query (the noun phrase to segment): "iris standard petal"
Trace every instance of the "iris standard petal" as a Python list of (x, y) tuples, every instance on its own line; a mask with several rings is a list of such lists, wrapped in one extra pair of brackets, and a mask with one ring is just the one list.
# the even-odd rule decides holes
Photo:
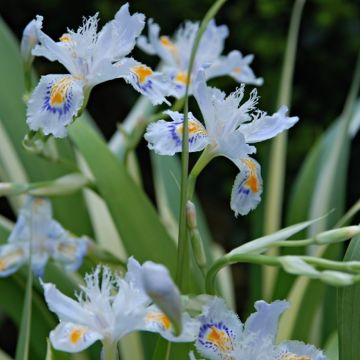
[[(144, 136), (148, 143), (148, 147), (153, 150), (158, 154), (163, 155), (173, 155), (178, 152), (182, 152), (183, 114), (171, 111), (164, 112), (172, 118), (172, 121), (167, 121), (161, 120), (149, 125)], [(208, 139), (207, 132), (204, 126), (189, 112), (188, 115), (189, 141), (189, 151), (192, 152), (203, 150), (208, 143)]]
[(51, 134), (59, 138), (64, 138), (67, 134), (66, 126), (69, 125), (82, 106), (84, 98), (82, 81), (78, 80), (70, 75), (49, 75), (42, 76), (29, 101), (27, 112), (27, 123), (32, 130), (42, 130), (45, 135)]
[(157, 72), (155, 72), (149, 67), (131, 58), (125, 58), (114, 65), (123, 71), (119, 77), (123, 78), (134, 87), (134, 89), (150, 99), (150, 100), (154, 105), (163, 103), (164, 102), (169, 104), (165, 97), (170, 95), (171, 91), (171, 84), (165, 74)]
[(76, 353), (84, 350), (90, 346), (98, 340), (102, 340), (103, 336), (97, 332), (93, 331), (88, 328), (81, 325), (76, 324), (69, 322), (61, 322), (55, 329), (50, 332), (50, 340), (52, 345), (54, 349), (71, 353)]
[(266, 140), (274, 137), (285, 130), (286, 130), (293, 126), (299, 119), (297, 116), (293, 117), (289, 117), (285, 114), (288, 112), (288, 108), (284, 105), (279, 108), (279, 110), (271, 116), (267, 115), (266, 113), (258, 112), (258, 115), (254, 118), (252, 122), (245, 124), (240, 125), (240, 130), (244, 135), (247, 143), (254, 143)]
[(244, 336), (253, 336), (254, 343), (259, 340), (267, 338), (271, 340), (274, 344), (276, 338), (279, 318), (282, 313), (289, 307), (289, 303), (286, 301), (282, 301), (278, 300), (271, 303), (268, 303), (262, 300), (255, 302), (255, 306), (256, 312), (251, 314), (247, 320), (244, 327)]
[(236, 162), (236, 163), (240, 170), (240, 172), (235, 179), (231, 196), (231, 208), (235, 213), (235, 217), (239, 214), (244, 215), (248, 214), (250, 210), (255, 209), (261, 200), (262, 186), (262, 179), (260, 169), (261, 171), (260, 165), (254, 160), (248, 157)]
[(28, 250), (24, 245), (20, 244), (6, 244), (0, 246), (0, 277), (5, 277), (9, 276), (15, 272), (24, 264), (28, 261)]

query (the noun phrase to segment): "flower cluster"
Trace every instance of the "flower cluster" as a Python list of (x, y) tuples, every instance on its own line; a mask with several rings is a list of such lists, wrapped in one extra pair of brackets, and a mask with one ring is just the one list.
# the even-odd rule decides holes
[[(98, 15), (84, 19), (84, 23), (77, 31), (69, 30), (60, 37), (59, 41), (54, 41), (41, 30), (42, 24), (42, 18), (37, 16), (36, 25), (31, 27), (35, 32), (38, 43), (32, 51), (32, 55), (45, 57), (51, 61), (59, 61), (67, 70), (70, 74), (60, 75), (50, 75), (42, 76), (29, 101), (27, 113), (27, 123), (32, 130), (42, 130), (45, 135), (51, 134), (57, 137), (65, 137), (67, 133), (66, 127), (86, 104), (87, 98), (92, 88), (97, 84), (117, 78), (123, 78), (138, 91), (148, 97), (155, 105), (166, 101), (164, 96), (169, 93), (164, 76), (130, 57), (126, 57), (134, 48), (136, 41), (144, 26), (144, 15), (137, 13), (130, 16), (128, 4), (124, 4), (116, 14), (113, 20), (109, 21), (98, 33)], [(29, 42), (23, 41), (24, 53), (29, 53), (29, 48), (34, 42), (34, 35)]]
[[(115, 344), (124, 336), (134, 331), (139, 330), (154, 332), (158, 333), (167, 340), (178, 342), (189, 342), (194, 340), (199, 330), (200, 324), (197, 319), (193, 319), (185, 312), (180, 313), (183, 330), (179, 336), (174, 335), (172, 322), (170, 320), (174, 312), (170, 311), (165, 314), (154, 302), (146, 291), (147, 286), (152, 287), (147, 278), (154, 269), (154, 263), (147, 262), (141, 266), (133, 257), (128, 259), (128, 270), (124, 277), (112, 273), (108, 268), (98, 266), (93, 273), (85, 276), (85, 286), (81, 286), (81, 291), (77, 296), (77, 301), (65, 296), (51, 283), (43, 283), (46, 301), (51, 311), (55, 312), (59, 318), (60, 323), (50, 334), (51, 343), (55, 349), (73, 353), (84, 350), (98, 340), (102, 341), (104, 345)], [(176, 294), (168, 302), (179, 303), (179, 293), (175, 286), (170, 279), (166, 276), (159, 278), (161, 285), (164, 281), (168, 292)], [(155, 265), (155, 273), (158, 273), (159, 265)], [(168, 272), (164, 267), (162, 271)]]
[(72, 236), (56, 221), (52, 217), (52, 210), (50, 201), (44, 198), (36, 197), (28, 197), (20, 213), (14, 228), (9, 237), (8, 243), (0, 246), (0, 277), (9, 276), (18, 270), (23, 264), (28, 263), (31, 257), (31, 264), (33, 271), (36, 276), (42, 276), (47, 262), (50, 256), (63, 266), (66, 271), (76, 271), (82, 263), (83, 258), (87, 251), (89, 240), (85, 237), (77, 238)]
[(251, 315), (243, 325), (236, 314), (227, 308), (223, 300), (219, 298), (214, 298), (206, 306), (203, 314), (199, 318), (201, 322), (200, 330), (196, 342), (196, 348), (199, 353), (207, 359), (212, 360), (240, 360), (244, 359), (249, 360), (327, 360), (322, 352), (311, 345), (307, 345), (298, 341), (285, 341), (279, 344), (275, 343), (276, 339), (278, 323), (280, 315), (288, 308), (289, 304), (285, 301), (275, 301), (269, 304), (262, 300), (255, 303), (256, 312)]
[[(189, 152), (207, 150), (209, 159), (215, 156), (224, 156), (231, 160), (239, 169), (240, 173), (235, 180), (231, 197), (231, 207), (236, 214), (245, 215), (259, 204), (262, 190), (262, 181), (260, 171), (260, 165), (248, 155), (256, 152), (256, 148), (252, 144), (269, 139), (292, 126), (298, 121), (298, 117), (288, 117), (286, 114), (288, 110), (286, 106), (282, 106), (277, 112), (270, 116), (256, 108), (258, 100), (257, 92), (255, 88), (250, 94), (250, 98), (241, 105), (240, 104), (244, 96), (244, 85), (228, 96), (217, 88), (211, 88), (206, 85), (206, 76), (204, 70), (199, 70), (193, 84), (194, 96), (199, 106), (204, 120), (205, 126), (190, 113), (188, 114)], [(171, 117), (172, 121), (161, 120), (149, 125), (145, 134), (145, 138), (148, 142), (148, 147), (161, 155), (172, 155), (182, 150), (183, 119), (184, 115), (178, 112), (168, 111), (166, 113)]]

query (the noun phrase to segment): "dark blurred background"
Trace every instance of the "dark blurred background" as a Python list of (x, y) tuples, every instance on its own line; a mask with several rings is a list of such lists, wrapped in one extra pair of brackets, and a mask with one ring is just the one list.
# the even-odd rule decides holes
[[(289, 132), (289, 140), (286, 190), (290, 187), (306, 154), (323, 132), (340, 113), (352, 80), (357, 53), (360, 46), (360, 0), (311, 0), (306, 3), (302, 22), (295, 71), (292, 107), (291, 114), (300, 116), (300, 123)], [(261, 109), (271, 112), (275, 111), (280, 74), (289, 22), (293, 1), (281, 0), (240, 0), (227, 2), (216, 18), (217, 24), (226, 24), (230, 30), (224, 54), (236, 48), (246, 54), (255, 53), (253, 65), (254, 72), (265, 79), (265, 84), (259, 89)], [(25, 25), (38, 14), (44, 15), (44, 31), (56, 40), (68, 28), (76, 29), (82, 23), (81, 17), (100, 12), (100, 26), (110, 20), (124, 2), (110, 0), (0, 0), (0, 14), (20, 40)], [(250, 239), (250, 224), (257, 212), (261, 212), (261, 207), (249, 217), (235, 219), (229, 205), (231, 189), (237, 169), (223, 158), (217, 158), (200, 177), (198, 184), (198, 192), (203, 204), (214, 239), (222, 244), (228, 250)], [(120, 80), (98, 85), (93, 91), (87, 108), (108, 139), (116, 130), (116, 126), (126, 115), (138, 97), (136, 92)], [(139, 11), (160, 24), (162, 33), (171, 35), (185, 19), (200, 20), (213, 2), (212, 0), (130, 0), (130, 12)], [(353, 149), (349, 170), (347, 202), (349, 206), (358, 199), (360, 179), (359, 162), (360, 147), (359, 135), (354, 140)], [(44, 59), (36, 59), (35, 66), (40, 74), (64, 72), (59, 63), (51, 63)], [(141, 143), (138, 150), (144, 174), (150, 173), (149, 159), (145, 143)], [(246, 293), (246, 272), (235, 269), (237, 290)], [(211, 82), (227, 91), (233, 91), (237, 84), (228, 77)], [(148, 56), (136, 49), (133, 54), (135, 58), (154, 67), (158, 61), (157, 57)], [(269, 146), (268, 142), (258, 146), (258, 159), (265, 159)], [(152, 183), (145, 184), (147, 190), (152, 195)]]

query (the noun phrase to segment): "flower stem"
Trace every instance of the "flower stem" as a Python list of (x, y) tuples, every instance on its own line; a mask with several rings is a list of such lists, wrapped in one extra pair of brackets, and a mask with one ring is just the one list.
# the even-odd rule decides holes
[(104, 341), (103, 342), (103, 353), (102, 360), (118, 360), (118, 353), (117, 344), (116, 342)]
[(202, 36), (209, 22), (216, 14), (226, 0), (217, 0), (210, 9), (209, 9), (201, 23), (200, 27), (195, 38), (191, 53), (187, 76), (188, 80), (186, 87), (184, 101), (184, 115), (182, 143), (181, 172), (181, 183), (180, 206), (180, 211), (178, 245), (177, 267), (176, 276), (176, 281), (181, 291), (184, 291), (184, 287), (183, 280), (189, 278), (185, 274), (185, 270), (189, 270), (190, 266), (190, 251), (187, 226), (186, 221), (186, 205), (188, 198), (188, 174), (189, 152), (189, 145), (188, 141), (189, 137), (188, 128), (188, 106), (189, 89), (193, 67), (198, 47)]

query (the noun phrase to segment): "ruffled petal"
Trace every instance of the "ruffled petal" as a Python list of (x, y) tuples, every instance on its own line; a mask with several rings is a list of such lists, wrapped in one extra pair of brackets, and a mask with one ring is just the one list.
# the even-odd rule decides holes
[(107, 58), (113, 61), (118, 61), (132, 51), (136, 43), (136, 39), (142, 31), (145, 25), (145, 19), (144, 15), (140, 13), (130, 14), (129, 9), (129, 4), (125, 3), (115, 15), (114, 19), (105, 25), (99, 33), (95, 54), (95, 59), (100, 59)]
[(84, 98), (82, 81), (76, 79), (69, 75), (49, 75), (42, 76), (29, 101), (27, 112), (27, 122), (31, 130), (42, 130), (45, 135), (51, 134), (56, 137), (61, 138), (65, 137), (67, 134), (66, 126), (69, 125), (82, 106)]
[(28, 249), (24, 246), (20, 244), (6, 244), (0, 246), (0, 277), (5, 277), (9, 276), (15, 272), (24, 264), (28, 261)]
[(86, 327), (69, 322), (61, 322), (54, 330), (50, 332), (50, 340), (52, 345), (54, 349), (71, 353), (76, 353), (84, 350), (90, 346), (98, 340), (102, 340), (103, 336), (99, 333), (95, 331), (93, 331)]
[(144, 319), (144, 323), (140, 330), (148, 331), (158, 333), (163, 337), (168, 340), (172, 342), (191, 342), (195, 340), (199, 332), (200, 324), (198, 320), (192, 318), (186, 313), (182, 313), (182, 332), (179, 336), (175, 336), (173, 332), (173, 327), (169, 318), (155, 306), (150, 306), (146, 314)]
[(235, 313), (227, 308), (223, 300), (219, 298), (210, 301), (208, 305), (205, 309), (203, 315), (199, 317), (201, 325), (197, 340), (195, 345), (198, 352), (207, 359), (214, 360), (219, 360), (235, 358), (236, 351), (241, 335), (243, 326)]
[(211, 20), (208, 25), (200, 41), (197, 55), (196, 60), (198, 66), (206, 66), (216, 61), (222, 52), (224, 48), (224, 43), (226, 38), (228, 37), (229, 31), (228, 27), (225, 25), (216, 26), (215, 20)]
[(260, 165), (254, 160), (248, 157), (236, 162), (240, 170), (240, 172), (235, 179), (231, 196), (231, 208), (235, 213), (235, 217), (239, 214), (244, 215), (248, 214), (250, 210), (255, 209), (261, 200), (262, 186), (262, 179), (260, 169)]
[(245, 135), (246, 142), (250, 143), (254, 143), (266, 140), (271, 138), (288, 129), (294, 125), (299, 119), (297, 116), (291, 117), (285, 116), (289, 109), (284, 105), (279, 108), (279, 110), (271, 116), (270, 116), (265, 113), (259, 112), (252, 122), (246, 124), (240, 125), (240, 131)]
[(254, 344), (265, 339), (269, 339), (274, 343), (276, 338), (279, 318), (282, 313), (289, 307), (288, 301), (280, 301), (278, 300), (271, 303), (270, 304), (262, 300), (255, 302), (255, 306), (256, 312), (250, 315), (245, 324), (244, 331), (244, 335), (251, 337)]
[(286, 341), (277, 346), (277, 351), (276, 360), (325, 360), (327, 359), (321, 350), (318, 350), (315, 346), (306, 344), (302, 342), (298, 341)]
[(253, 59), (253, 55), (248, 55), (243, 57), (240, 51), (231, 51), (227, 56), (221, 57), (205, 70), (207, 78), (211, 78), (221, 76), (228, 75), (234, 78), (237, 82), (241, 83), (257, 85), (258, 86), (263, 84), (263, 78), (257, 78), (252, 70), (249, 65)]
[(51, 283), (41, 283), (44, 289), (44, 293), (45, 299), (48, 305), (49, 309), (55, 313), (61, 321), (66, 322), (72, 322), (81, 325), (85, 327), (90, 325), (93, 317), (90, 313), (83, 308), (79, 303), (67, 296), (63, 294)]
[(66, 271), (73, 272), (77, 270), (81, 266), (84, 257), (87, 252), (89, 241), (86, 237), (76, 238), (72, 238), (66, 234), (61, 238), (53, 243), (53, 247), (51, 253), (53, 258), (57, 261), (61, 263)]
[(134, 87), (134, 89), (150, 99), (153, 104), (160, 104), (164, 102), (169, 104), (165, 97), (170, 95), (171, 91), (171, 85), (167, 76), (163, 73), (155, 72), (149, 67), (131, 58), (125, 58), (114, 65), (122, 70), (123, 74), (119, 76), (123, 78)]
[[(144, 136), (148, 143), (148, 147), (153, 150), (158, 154), (163, 155), (173, 155), (177, 152), (182, 152), (182, 140), (183, 118), (183, 114), (171, 111), (164, 112), (169, 115), (173, 120), (171, 121), (167, 121), (161, 120), (150, 124), (147, 128), (147, 130)], [(189, 141), (189, 151), (192, 152), (203, 150), (208, 143), (208, 139), (207, 132), (204, 126), (189, 112), (188, 115)]]

